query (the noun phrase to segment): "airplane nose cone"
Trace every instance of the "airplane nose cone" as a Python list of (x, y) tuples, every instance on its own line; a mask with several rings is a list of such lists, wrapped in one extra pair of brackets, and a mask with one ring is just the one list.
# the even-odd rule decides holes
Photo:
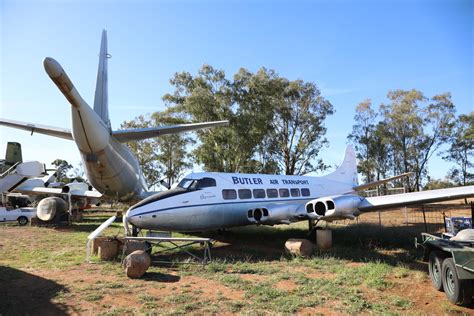
[(63, 72), (63, 70), (60, 64), (54, 59), (50, 57), (46, 57), (43, 62), (45, 70), (50, 78), (56, 78), (60, 76)]

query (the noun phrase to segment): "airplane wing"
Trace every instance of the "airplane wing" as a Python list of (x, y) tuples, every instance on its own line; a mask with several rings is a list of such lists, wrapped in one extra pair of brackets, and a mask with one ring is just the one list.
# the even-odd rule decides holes
[(34, 132), (47, 135), (61, 138), (71, 140), (73, 140), (72, 134), (70, 130), (68, 129), (49, 126), (29, 123), (12, 120), (0, 118), (0, 125), (24, 130), (29, 131), (33, 134)]
[(414, 173), (412, 172), (408, 172), (399, 175), (384, 179), (377, 181), (372, 182), (360, 185), (353, 187), (353, 190), (356, 191), (362, 191), (372, 187), (374, 187), (385, 183), (388, 182), (399, 179), (403, 177), (407, 177), (412, 175)]
[(311, 219), (330, 221), (335, 220), (348, 218), (353, 219), (362, 213), (367, 212), (414, 205), (419, 205), (436, 202), (453, 200), (474, 197), (474, 186), (459, 187), (401, 194), (372, 197), (364, 197), (354, 194), (322, 197), (307, 202), (305, 206), (306, 216)]
[(211, 127), (221, 126), (228, 125), (229, 121), (226, 120), (222, 121), (207, 122), (199, 123), (185, 124), (170, 126), (166, 126), (146, 128), (113, 131), (112, 134), (118, 141), (123, 142), (133, 141), (146, 139), (169, 134), (176, 134), (189, 131)]
[(360, 211), (365, 212), (373, 210), (377, 210), (407, 206), (412, 205), (419, 205), (429, 203), (474, 197), (474, 186), (467, 186), (463, 187), (459, 187), (425, 191), (391, 195), (364, 198), (357, 207)]
[[(40, 195), (44, 194), (59, 195), (63, 195), (67, 197), (68, 193), (62, 192), (64, 191), (60, 188), (34, 187), (32, 188), (19, 188), (15, 190), (15, 191), (28, 195)], [(92, 198), (98, 198), (103, 197), (101, 193), (97, 191), (89, 191), (91, 190), (83, 191), (78, 191), (72, 190), (74, 191), (70, 191), (70, 193), (72, 197)]]

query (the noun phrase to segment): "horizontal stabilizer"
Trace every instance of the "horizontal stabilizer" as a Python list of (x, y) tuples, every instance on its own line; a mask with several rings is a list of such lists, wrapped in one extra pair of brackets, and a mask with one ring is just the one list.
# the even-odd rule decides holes
[(28, 131), (32, 133), (38, 133), (47, 135), (61, 138), (71, 140), (73, 140), (72, 134), (70, 130), (68, 129), (37, 124), (28, 123), (0, 118), (0, 125), (9, 127)]
[[(68, 193), (62, 192), (64, 191), (60, 188), (35, 187), (31, 188), (25, 187), (21, 187), (15, 190), (16, 191), (28, 195), (41, 195), (45, 194), (58, 195), (68, 196)], [(98, 198), (102, 197), (101, 192), (88, 190), (89, 191), (80, 191), (76, 192), (74, 191), (70, 192), (72, 197), (93, 198)]]
[(399, 175), (384, 179), (381, 180), (368, 183), (353, 187), (354, 191), (360, 191), (373, 187), (392, 181), (405, 177), (411, 176), (414, 173), (410, 172), (408, 172)]
[(368, 197), (363, 199), (357, 207), (360, 211), (365, 212), (375, 210), (379, 210), (391, 208), (402, 207), (412, 205), (420, 205), (430, 203), (467, 198), (474, 198), (474, 186), (465, 186), (463, 187), (459, 187), (426, 191), (407, 193), (374, 197)]
[(164, 126), (156, 127), (114, 131), (112, 134), (118, 141), (123, 142), (135, 141), (144, 139), (157, 137), (162, 135), (175, 134), (206, 128), (213, 127), (228, 125), (228, 121), (227, 120), (223, 121), (219, 121), (198, 123), (176, 125), (172, 126)]

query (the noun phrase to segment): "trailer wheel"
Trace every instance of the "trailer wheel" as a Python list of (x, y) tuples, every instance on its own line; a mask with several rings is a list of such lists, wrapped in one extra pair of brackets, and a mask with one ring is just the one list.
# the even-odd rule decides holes
[(432, 284), (435, 289), (439, 291), (443, 291), (442, 270), (442, 265), (444, 256), (443, 252), (439, 251), (432, 251), (429, 256), (429, 265), (428, 263), (429, 274)]
[(457, 275), (456, 268), (453, 259), (449, 257), (449, 258), (444, 259), (442, 266), (442, 277), (443, 287), (449, 301), (452, 303), (459, 305), (468, 305), (472, 300), (472, 289), (469, 280), (460, 280)]

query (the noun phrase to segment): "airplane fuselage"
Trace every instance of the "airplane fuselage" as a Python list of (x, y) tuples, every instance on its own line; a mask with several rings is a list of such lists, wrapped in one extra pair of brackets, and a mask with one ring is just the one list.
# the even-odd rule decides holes
[(137, 198), (147, 191), (147, 187), (138, 161), (129, 149), (114, 138), (106, 125), (88, 105), (72, 109), (72, 131), (73, 137), (81, 154), (82, 160), (85, 167), (87, 177), (93, 186), (102, 193), (107, 196), (125, 201)]
[(269, 225), (289, 223), (307, 219), (305, 204), (318, 197), (342, 194), (353, 189), (351, 184), (314, 177), (248, 174), (210, 173), (195, 173), (185, 177), (175, 189), (156, 194), (142, 201), (130, 208), (126, 215), (126, 220), (135, 226), (143, 229), (173, 231), (200, 231), (255, 224), (262, 224)]
[(65, 72), (59, 64), (53, 58), (46, 58), (44, 62), (47, 73), (71, 104), (72, 136), (81, 154), (87, 177), (92, 185), (106, 196), (124, 201), (137, 200), (148, 190), (137, 159), (128, 148), (113, 137), (109, 126), (99, 116), (81, 97)]

